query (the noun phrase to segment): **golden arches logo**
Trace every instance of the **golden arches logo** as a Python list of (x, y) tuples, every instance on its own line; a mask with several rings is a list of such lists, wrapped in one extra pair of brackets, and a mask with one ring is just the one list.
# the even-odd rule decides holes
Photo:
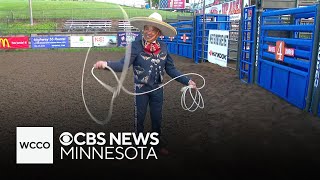
[(0, 38), (0, 48), (2, 44), (2, 47), (6, 47), (6, 45), (9, 49), (10, 47), (10, 46), (9, 42), (7, 38)]

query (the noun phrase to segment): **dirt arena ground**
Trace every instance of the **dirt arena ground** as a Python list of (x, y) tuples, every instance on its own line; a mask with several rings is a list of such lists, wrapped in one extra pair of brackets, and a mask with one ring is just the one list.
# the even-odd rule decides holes
[[(256, 85), (246, 85), (239, 80), (234, 70), (207, 63), (194, 64), (192, 60), (173, 55), (177, 68), (184, 73), (194, 72), (203, 75), (206, 80), (206, 87), (201, 90), (205, 103), (205, 108), (192, 113), (183, 110), (180, 105), (181, 89), (182, 85), (175, 81), (166, 86), (164, 91), (163, 134), (168, 143), (170, 155), (166, 157), (161, 156), (156, 160), (60, 160), (59, 144), (58, 139), (60, 134), (65, 131), (73, 133), (80, 132), (129, 132), (133, 130), (133, 97), (122, 92), (116, 100), (112, 118), (107, 125), (99, 125), (92, 120), (86, 111), (81, 97), (81, 84), (82, 70), (86, 52), (59, 52), (50, 50), (33, 52), (0, 52), (0, 127), (1, 176), (8, 175), (7, 180), (17, 176), (29, 179), (39, 177), (43, 179), (63, 177), (85, 177), (92, 179), (98, 175), (106, 178), (111, 176), (142, 177), (176, 177), (207, 176), (211, 178), (232, 176), (241, 177), (251, 176), (264, 177), (282, 177), (299, 176), (304, 177), (320, 175), (315, 173), (320, 166), (320, 119), (302, 111), (283, 100)], [(16, 165), (16, 126), (53, 126), (55, 143), (54, 150), (54, 165)], [(89, 56), (86, 66), (84, 77), (84, 91), (87, 104), (93, 115), (102, 120), (106, 117), (111, 96), (90, 74), (91, 68), (96, 61), (105, 59), (116, 60), (122, 57), (124, 53), (116, 52), (104, 52), (92, 51)], [(95, 71), (96, 75), (108, 84), (115, 85), (115, 82), (109, 71)], [(131, 68), (124, 83), (128, 90), (133, 89)], [(146, 130), (150, 130), (150, 119), (147, 115), (146, 124)], [(202, 85), (201, 79), (197, 77), (192, 77), (198, 85)], [(170, 80), (167, 74), (165, 81)]]

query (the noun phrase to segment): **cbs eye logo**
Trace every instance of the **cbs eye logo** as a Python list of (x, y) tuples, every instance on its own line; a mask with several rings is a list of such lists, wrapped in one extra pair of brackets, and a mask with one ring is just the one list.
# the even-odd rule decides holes
[(70, 145), (73, 141), (73, 137), (71, 133), (67, 132), (63, 132), (60, 136), (59, 139), (61, 144), (65, 146), (66, 146)]

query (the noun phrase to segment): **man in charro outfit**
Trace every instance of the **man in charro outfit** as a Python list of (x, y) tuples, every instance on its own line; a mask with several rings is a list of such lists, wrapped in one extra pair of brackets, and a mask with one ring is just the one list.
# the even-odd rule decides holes
[[(168, 24), (162, 21), (161, 15), (155, 12), (148, 17), (137, 17), (130, 20), (131, 24), (141, 30), (143, 35), (142, 39), (131, 42), (131, 50), (130, 63), (128, 64), (133, 65), (135, 89), (135, 93), (142, 93), (156, 88), (162, 85), (165, 71), (172, 79), (182, 74), (175, 68), (173, 60), (169, 54), (166, 44), (157, 40), (160, 35), (171, 37), (176, 36), (177, 32), (175, 28)], [(144, 121), (148, 105), (149, 105), (152, 124), (152, 132), (157, 132), (161, 136), (162, 109), (163, 103), (163, 87), (157, 90), (147, 94), (135, 96), (135, 132), (139, 133), (144, 131)], [(107, 65), (116, 72), (122, 72), (125, 57), (118, 61), (99, 61), (95, 63), (94, 67), (100, 69), (105, 69)], [(196, 88), (196, 84), (189, 77), (183, 76), (175, 80), (185, 85)], [(156, 149), (161, 155), (167, 155), (168, 151), (164, 146), (161, 140)]]

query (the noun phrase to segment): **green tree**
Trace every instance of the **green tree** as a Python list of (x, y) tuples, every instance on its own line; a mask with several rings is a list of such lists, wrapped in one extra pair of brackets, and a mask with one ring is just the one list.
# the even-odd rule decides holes
[(159, 1), (161, 0), (147, 0), (144, 2), (148, 3), (154, 7), (155, 5), (159, 5)]

